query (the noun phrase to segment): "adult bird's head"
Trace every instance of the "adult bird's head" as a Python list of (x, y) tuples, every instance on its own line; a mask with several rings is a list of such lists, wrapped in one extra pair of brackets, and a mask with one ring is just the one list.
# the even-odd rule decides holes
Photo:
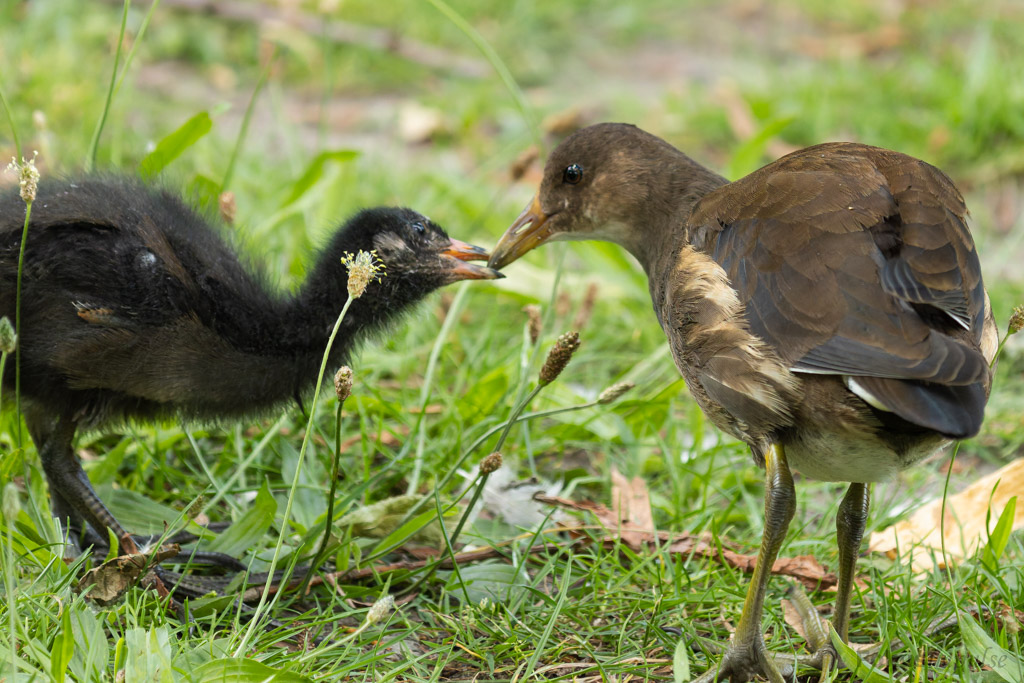
[(644, 252), (645, 233), (654, 216), (661, 225), (679, 207), (679, 196), (687, 191), (687, 171), (694, 163), (668, 143), (629, 124), (602, 123), (578, 131), (562, 142), (552, 153), (546, 164), (539, 192), (497, 244), (488, 265), (500, 269), (539, 245), (556, 240), (603, 240), (618, 243), (635, 254)]

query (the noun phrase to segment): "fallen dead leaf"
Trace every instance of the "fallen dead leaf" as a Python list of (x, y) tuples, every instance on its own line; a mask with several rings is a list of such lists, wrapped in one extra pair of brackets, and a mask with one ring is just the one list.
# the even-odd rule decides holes
[(107, 606), (118, 600), (129, 588), (137, 583), (151, 567), (179, 554), (180, 546), (176, 544), (168, 544), (150, 552), (136, 553), (115, 557), (88, 571), (78, 583), (78, 589), (84, 593), (87, 598), (102, 606)]
[[(603, 505), (592, 501), (575, 501), (570, 499), (535, 494), (534, 499), (544, 503), (595, 514), (602, 527), (610, 533), (602, 542), (612, 544), (621, 541), (630, 544), (627, 538), (636, 540), (638, 544), (635, 549), (654, 543), (669, 544), (668, 551), (685, 556), (695, 555), (718, 560), (746, 572), (752, 572), (757, 559), (755, 555), (745, 555), (732, 550), (728, 541), (716, 543), (710, 534), (692, 535), (653, 531), (653, 523), (645, 530), (629, 521), (628, 526), (617, 513)], [(812, 555), (793, 557), (779, 557), (772, 567), (772, 573), (793, 577), (810, 590), (825, 590), (835, 585), (837, 581), (835, 574), (827, 571)], [(562, 525), (564, 530), (572, 535), (574, 526)], [(639, 497), (633, 504), (640, 507)], [(649, 502), (646, 515), (650, 514)], [(615, 473), (612, 478), (615, 487)]]
[(637, 549), (653, 538), (654, 521), (651, 512), (649, 493), (645, 483), (641, 477), (635, 477), (629, 481), (614, 466), (611, 471), (612, 489), (612, 509), (615, 515), (621, 539), (633, 549)]
[[(966, 489), (948, 498), (946, 502), (945, 535), (946, 558), (954, 562), (958, 562), (973, 554), (986, 542), (989, 530), (987, 524), (994, 525), (1011, 497), (1018, 497), (1012, 529), (1024, 528), (1024, 458), (1019, 458), (999, 470), (976, 481)], [(932, 552), (942, 557), (942, 539), (940, 532), (943, 499), (939, 498), (925, 505), (908, 518), (870, 536), (868, 551), (884, 553), (894, 559), (898, 549), (905, 553), (913, 547), (912, 567), (917, 571), (929, 571), (932, 567)]]
[[(780, 600), (782, 606), (784, 621), (805, 641), (807, 641), (807, 632), (806, 623), (801, 616), (799, 611), (793, 602), (785, 597)], [(816, 614), (821, 624), (821, 629), (827, 633), (827, 621)]]

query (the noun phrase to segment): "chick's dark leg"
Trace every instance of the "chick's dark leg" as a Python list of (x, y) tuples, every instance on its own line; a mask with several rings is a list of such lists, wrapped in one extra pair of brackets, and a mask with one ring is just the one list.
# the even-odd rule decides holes
[[(709, 683), (722, 680), (742, 683), (750, 680), (756, 675), (765, 676), (772, 683), (785, 683), (786, 678), (766, 648), (761, 627), (764, 601), (771, 569), (780, 550), (796, 506), (794, 485), (782, 445), (772, 444), (765, 453), (765, 524), (760, 551), (748, 589), (740, 620), (730, 645), (718, 666), (713, 668), (697, 679), (694, 683)], [(792, 676), (791, 665), (784, 666), (786, 676)]]
[(29, 429), (39, 452), (41, 463), (49, 484), (55, 512), (59, 519), (68, 519), (72, 527), (80, 526), (76, 531), (83, 531), (82, 522), (87, 522), (101, 537), (107, 529), (111, 529), (119, 540), (123, 552), (137, 552), (136, 544), (97, 496), (73, 451), (73, 439), (77, 425), (74, 419), (67, 415), (59, 417), (53, 425), (48, 425), (37, 416), (29, 418)]

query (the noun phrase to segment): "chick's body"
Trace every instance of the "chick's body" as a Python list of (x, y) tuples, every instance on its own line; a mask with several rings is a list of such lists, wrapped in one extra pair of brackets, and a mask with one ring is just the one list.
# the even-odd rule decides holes
[[(338, 229), (318, 258), (303, 286), (294, 293), (276, 293), (258, 270), (246, 264), (205, 219), (175, 195), (126, 178), (88, 177), (76, 180), (43, 182), (32, 208), (22, 274), (21, 391), (26, 421), (48, 476), (58, 514), (79, 527), (84, 517), (98, 532), (108, 526), (124, 532), (96, 498), (70, 448), (77, 426), (96, 427), (127, 420), (173, 417), (210, 422), (263, 413), (306, 392), (315, 382), (333, 325), (347, 299), (348, 270), (341, 260), (344, 254), (376, 250), (388, 273), (352, 303), (330, 353), (332, 371), (349, 356), (361, 339), (378, 332), (434, 289), (457, 280), (499, 277), (491, 270), (465, 261), (486, 258), (486, 251), (451, 239), (428, 219), (409, 209), (380, 208), (363, 211)], [(15, 319), (18, 261), (25, 207), (15, 191), (0, 195), (0, 315)], [(15, 389), (14, 363), (9, 363), (2, 379), (5, 393)]]

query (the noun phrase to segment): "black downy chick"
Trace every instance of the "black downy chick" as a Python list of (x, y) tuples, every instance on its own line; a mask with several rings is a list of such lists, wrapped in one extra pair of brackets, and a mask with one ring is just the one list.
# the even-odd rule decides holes
[[(103, 539), (110, 528), (128, 553), (136, 544), (97, 497), (71, 446), (78, 427), (93, 429), (129, 421), (176, 417), (189, 421), (216, 422), (265, 413), (308, 392), (315, 383), (329, 335), (347, 297), (348, 268), (340, 261), (345, 254), (374, 250), (387, 269), (350, 307), (331, 350), (329, 368), (343, 364), (360, 342), (386, 326), (436, 288), (461, 280), (502, 278), (497, 271), (466, 261), (488, 259), (485, 250), (449, 238), (443, 229), (409, 208), (377, 208), (364, 210), (339, 227), (318, 258), (303, 286), (293, 294), (274, 293), (257, 271), (249, 267), (199, 213), (171, 193), (126, 178), (92, 177), (41, 183), (32, 210), (23, 268), (21, 337), (21, 394), (25, 418), (49, 482), (55, 515), (83, 533), (86, 521)], [(0, 315), (15, 320), (16, 279), (25, 207), (15, 187), (0, 195)], [(2, 380), (5, 393), (14, 393), (14, 363), (8, 363)]]

